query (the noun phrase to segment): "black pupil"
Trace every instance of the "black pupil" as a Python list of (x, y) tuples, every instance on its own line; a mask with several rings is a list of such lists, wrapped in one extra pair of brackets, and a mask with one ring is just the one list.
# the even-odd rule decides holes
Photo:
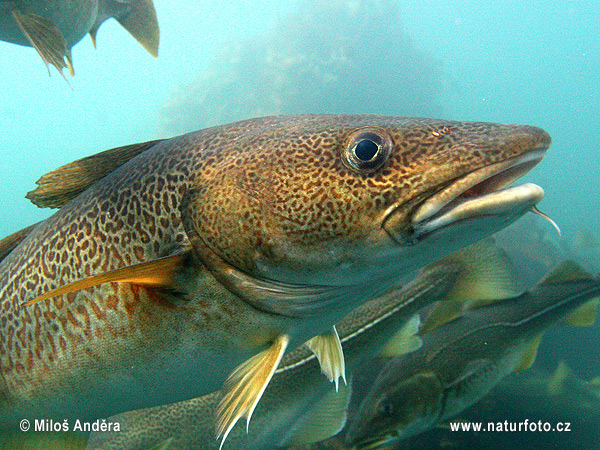
[(357, 144), (355, 148), (355, 154), (358, 159), (362, 161), (369, 161), (375, 156), (379, 149), (378, 145), (373, 141), (368, 139), (364, 139)]

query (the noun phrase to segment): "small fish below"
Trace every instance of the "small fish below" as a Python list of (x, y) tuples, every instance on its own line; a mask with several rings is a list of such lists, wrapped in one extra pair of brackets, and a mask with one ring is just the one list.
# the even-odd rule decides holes
[[(422, 335), (423, 346), (411, 354), (390, 360), (383, 368), (380, 364), (376, 380), (367, 388), (345, 430), (345, 441), (359, 449), (368, 450), (380, 448), (416, 435), (452, 418), (485, 396), (503, 379), (514, 372), (518, 373), (530, 367), (534, 362), (542, 336), (547, 329), (557, 323), (576, 326), (587, 326), (593, 323), (597, 313), (600, 278), (590, 276), (572, 261), (566, 261), (553, 270), (534, 288), (516, 297), (505, 299), (468, 311), (461, 316)], [(562, 370), (562, 375), (548, 387), (549, 391), (560, 392), (560, 381), (567, 371)]]
[(52, 65), (65, 77), (62, 69), (67, 68), (71, 76), (75, 75), (70, 50), (88, 32), (95, 47), (97, 32), (101, 24), (112, 16), (153, 56), (158, 56), (159, 30), (153, 0), (124, 0), (120, 1), (106, 0), (15, 0), (0, 2), (0, 40), (20, 45), (34, 47), (47, 66)]

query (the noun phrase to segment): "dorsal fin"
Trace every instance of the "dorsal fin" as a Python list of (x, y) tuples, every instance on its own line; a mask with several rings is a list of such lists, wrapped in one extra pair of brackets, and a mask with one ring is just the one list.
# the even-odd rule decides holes
[(35, 224), (30, 226), (16, 232), (0, 240), (0, 262), (17, 246), (27, 237), (37, 224)]
[(40, 178), (36, 183), (38, 187), (25, 196), (39, 207), (59, 208), (105, 176), (139, 154), (163, 140), (155, 140), (146, 142), (119, 147), (104, 151), (72, 162), (50, 172)]
[(497, 245), (493, 238), (487, 238), (452, 254), (435, 264), (455, 264), (459, 266), (460, 270), (458, 278), (446, 296), (435, 305), (421, 327), (420, 332), (427, 333), (461, 315), (464, 311), (477, 308), (501, 299), (514, 297), (522, 293), (523, 289), (518, 271), (513, 262), (505, 251)]
[(539, 284), (544, 285), (561, 284), (570, 281), (589, 281), (595, 279), (577, 263), (571, 260), (567, 260), (548, 273)]

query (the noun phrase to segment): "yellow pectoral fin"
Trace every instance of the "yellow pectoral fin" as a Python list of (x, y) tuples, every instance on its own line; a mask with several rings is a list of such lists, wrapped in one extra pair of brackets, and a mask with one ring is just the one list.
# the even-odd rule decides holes
[(222, 437), (220, 450), (228, 435), (239, 419), (243, 417), (247, 418), (247, 428), (253, 412), (271, 379), (289, 343), (289, 336), (281, 334), (269, 348), (247, 360), (235, 369), (224, 384), (223, 390), (225, 394), (220, 403), (217, 412), (216, 433), (218, 438)]
[(12, 12), (13, 17), (24, 34), (42, 58), (46, 65), (52, 64), (61, 74), (66, 79), (62, 71), (65, 67), (69, 69), (69, 73), (73, 76), (74, 72), (72, 64), (71, 52), (62, 33), (51, 20), (35, 14), (25, 13), (15, 9)]
[(315, 355), (319, 361), (321, 367), (321, 371), (327, 376), (330, 381), (335, 382), (337, 392), (339, 385), (339, 378), (341, 377), (346, 385), (345, 368), (345, 364), (342, 346), (336, 329), (334, 325), (331, 332), (315, 336), (305, 343)]
[(56, 296), (65, 294), (109, 282), (125, 282), (139, 284), (145, 286), (157, 287), (162, 286), (170, 286), (175, 276), (176, 272), (180, 270), (188, 256), (189, 252), (184, 252), (179, 254), (121, 268), (85, 278), (65, 285), (50, 291), (24, 303), (23, 305), (27, 306)]
[(154, 57), (158, 57), (158, 51), (160, 35), (156, 12), (152, 0), (139, 0), (132, 4), (132, 9), (127, 15), (115, 17), (120, 24)]

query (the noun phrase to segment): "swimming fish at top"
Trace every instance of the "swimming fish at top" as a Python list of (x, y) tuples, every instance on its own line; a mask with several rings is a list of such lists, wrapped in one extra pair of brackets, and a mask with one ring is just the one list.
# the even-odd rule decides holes
[(417, 434), (453, 417), (486, 395), (494, 386), (511, 373), (525, 370), (533, 363), (543, 334), (550, 326), (562, 320), (571, 325), (589, 325), (595, 316), (600, 292), (600, 280), (587, 274), (573, 262), (567, 261), (553, 271), (535, 288), (518, 296), (472, 310), (432, 331), (421, 336), (423, 345), (420, 349), (403, 357), (393, 358), (382, 368), (367, 394), (363, 396), (345, 431), (345, 441), (361, 449), (376, 449)]
[(47, 66), (52, 65), (64, 76), (62, 69), (67, 67), (72, 77), (74, 73), (71, 56), (71, 49), (88, 32), (95, 46), (97, 32), (101, 24), (113, 16), (151, 55), (158, 56), (159, 32), (157, 18), (152, 0), (6, 0), (0, 2), (0, 40), (35, 48)]
[(285, 352), (308, 341), (331, 381), (344, 376), (343, 351), (333, 325), (356, 307), (398, 284), (408, 273), (503, 228), (530, 210), (543, 196), (542, 188), (531, 184), (507, 187), (541, 160), (550, 143), (549, 136), (537, 127), (364, 115), (305, 115), (260, 118), (207, 129), (171, 139), (118, 148), (71, 163), (43, 177), (28, 197), (37, 205), (61, 207), (53, 216), (0, 242), (0, 266), (1, 346), (0, 425), (13, 428), (21, 417), (35, 415), (92, 418), (198, 397), (220, 389), (225, 379), (225, 394), (217, 414), (217, 434), (224, 437), (241, 417), (250, 417)]

